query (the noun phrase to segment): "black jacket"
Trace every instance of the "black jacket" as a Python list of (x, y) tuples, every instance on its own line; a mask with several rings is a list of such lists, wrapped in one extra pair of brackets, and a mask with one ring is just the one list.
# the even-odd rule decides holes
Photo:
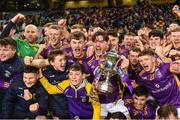
[[(20, 80), (16, 80), (16, 82), (13, 82), (7, 91), (5, 96), (3, 100), (2, 107), (2, 114), (4, 119), (8, 119), (11, 118), (15, 119), (34, 118), (38, 115), (46, 115), (47, 111), (47, 101), (48, 97), (46, 92), (39, 81), (38, 79), (35, 85), (34, 85), (30, 88), (26, 88), (26, 87), (23, 81), (22, 77), (18, 79)], [(31, 113), (33, 112), (29, 111), (29, 107), (32, 103), (33, 104), (37, 102), (40, 106), (38, 112), (37, 112)], [(28, 89), (31, 93), (33, 96), (33, 98), (32, 99), (27, 101), (23, 98), (24, 94), (24, 89)]]

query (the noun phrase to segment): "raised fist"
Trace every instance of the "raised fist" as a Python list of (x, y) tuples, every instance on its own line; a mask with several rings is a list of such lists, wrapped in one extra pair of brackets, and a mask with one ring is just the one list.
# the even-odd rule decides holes
[(24, 64), (27, 65), (31, 65), (32, 61), (33, 61), (33, 57), (27, 56), (25, 56), (24, 60)]
[(25, 16), (23, 14), (19, 13), (10, 20), (14, 23), (21, 22), (25, 20)]

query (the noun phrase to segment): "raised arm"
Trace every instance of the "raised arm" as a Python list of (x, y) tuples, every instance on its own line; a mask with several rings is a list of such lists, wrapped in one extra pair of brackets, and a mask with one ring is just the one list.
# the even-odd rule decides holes
[(24, 64), (27, 65), (34, 66), (35, 67), (42, 68), (50, 65), (49, 61), (47, 60), (49, 59), (34, 59), (33, 57), (27, 56), (24, 58)]
[(24, 20), (25, 18), (23, 14), (19, 13), (17, 15), (13, 17), (7, 25), (3, 30), (0, 36), (2, 38), (8, 37), (10, 33), (11, 30), (16, 23), (17, 22), (21, 20)]

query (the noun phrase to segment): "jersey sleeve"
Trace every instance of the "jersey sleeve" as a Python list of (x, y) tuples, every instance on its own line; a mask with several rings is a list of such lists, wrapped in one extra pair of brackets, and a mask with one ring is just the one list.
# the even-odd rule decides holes
[(68, 84), (66, 83), (70, 83), (66, 80), (62, 82), (57, 85), (54, 85), (50, 84), (50, 82), (44, 77), (40, 79), (40, 81), (42, 85), (46, 90), (49, 94), (54, 94), (63, 93)]

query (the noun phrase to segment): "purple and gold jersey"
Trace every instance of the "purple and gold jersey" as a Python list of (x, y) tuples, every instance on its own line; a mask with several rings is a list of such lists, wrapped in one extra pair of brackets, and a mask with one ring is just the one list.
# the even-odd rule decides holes
[(77, 88), (72, 85), (71, 86), (70, 80), (65, 80), (60, 83), (57, 84), (59, 85), (54, 85), (50, 84), (46, 78), (44, 77), (39, 80), (48, 93), (53, 94), (64, 93), (68, 101), (69, 110), (70, 114), (70, 118), (89, 119), (93, 119), (91, 118), (98, 119), (99, 119), (100, 109), (100, 105), (98, 100), (98, 96), (92, 92), (92, 84), (90, 84), (87, 80), (83, 80), (82, 84)]
[(91, 67), (89, 66), (91, 66), (94, 59), (94, 56), (87, 57), (85, 53), (85, 51), (88, 49), (84, 49), (84, 56), (83, 56), (80, 58), (75, 58), (72, 52), (72, 49), (70, 48), (67, 48), (63, 49), (63, 51), (64, 52), (68, 62), (71, 63), (78, 63), (82, 64), (86, 72), (86, 73), (90, 73), (91, 75), (92, 72)]
[(173, 74), (170, 71), (170, 64), (168, 63), (161, 63), (155, 67), (155, 72), (153, 73), (148, 73), (143, 70), (137, 76), (136, 80), (139, 85), (142, 85), (148, 88), (148, 89), (158, 102), (159, 104), (160, 105), (169, 104), (173, 105), (178, 108), (180, 108), (180, 94), (179, 89), (180, 91), (178, 84), (179, 86), (179, 81), (177, 77)]
[(129, 49), (127, 47), (126, 49), (124, 45), (119, 45), (118, 54), (121, 55), (125, 55), (123, 56), (128, 57), (129, 53)]
[(50, 52), (54, 49), (51, 45), (46, 48), (44, 49), (43, 50), (40, 54), (44, 59), (47, 59), (48, 57), (49, 52)]
[(139, 109), (138, 109), (134, 106), (133, 99), (126, 99), (125, 101), (125, 105), (127, 108), (129, 112), (131, 119), (153, 119), (155, 118), (156, 108), (147, 102), (145, 106), (143, 107), (145, 108)]

